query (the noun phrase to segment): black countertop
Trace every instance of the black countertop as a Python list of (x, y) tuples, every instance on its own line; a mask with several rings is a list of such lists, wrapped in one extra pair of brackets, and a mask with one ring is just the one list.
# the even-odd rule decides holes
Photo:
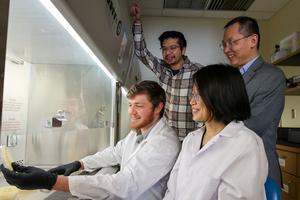
[(287, 128), (279, 127), (278, 130), (277, 144), (293, 147), (300, 148), (300, 128)]

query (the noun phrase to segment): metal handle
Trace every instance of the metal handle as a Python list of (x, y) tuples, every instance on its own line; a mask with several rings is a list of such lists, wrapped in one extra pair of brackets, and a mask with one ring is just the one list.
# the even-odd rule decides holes
[(291, 180), (286, 183), (288, 184), (283, 184), (283, 186), (282, 191), (286, 193), (292, 198), (296, 198), (296, 191), (295, 189), (296, 185), (294, 184), (297, 184), (293, 181)]

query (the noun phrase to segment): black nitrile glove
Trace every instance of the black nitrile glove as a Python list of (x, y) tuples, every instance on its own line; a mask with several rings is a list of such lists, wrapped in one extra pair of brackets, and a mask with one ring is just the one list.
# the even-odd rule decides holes
[(12, 171), (6, 168), (2, 165), (1, 164), (0, 168), (6, 180), (10, 185), (14, 185), (20, 189), (32, 190), (37, 189), (46, 189), (51, 190), (56, 182), (57, 176), (57, 175), (51, 173), (36, 167), (28, 166), (29, 167), (22, 166), (14, 162), (13, 161), (12, 166), (14, 171)]
[(59, 166), (55, 168), (50, 169), (49, 172), (53, 173), (54, 174), (68, 176), (72, 173), (78, 171), (81, 167), (81, 163), (78, 161), (74, 161), (74, 162), (67, 164)]

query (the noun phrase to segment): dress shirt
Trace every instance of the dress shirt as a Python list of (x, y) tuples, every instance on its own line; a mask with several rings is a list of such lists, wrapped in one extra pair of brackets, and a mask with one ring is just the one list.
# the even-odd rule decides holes
[(166, 123), (164, 119), (160, 119), (153, 127), (148, 134), (148, 136), (137, 145), (136, 140), (137, 133), (133, 130), (122, 140), (117, 143), (116, 146), (107, 148), (104, 150), (93, 155), (85, 157), (82, 161), (86, 171), (92, 171), (104, 167), (120, 164), (120, 170), (117, 174), (109, 175), (98, 174), (91, 176), (70, 176), (69, 181), (70, 193), (81, 198), (92, 199), (117, 199), (140, 200), (157, 200), (162, 198), (166, 189), (166, 183), (170, 172), (176, 160), (180, 147), (178, 139), (175, 132)]
[(246, 72), (250, 67), (253, 63), (259, 56), (255, 57), (255, 58), (251, 60), (247, 63), (240, 69), (240, 72), (243, 76), (244, 72), (245, 74)]
[(142, 26), (140, 23), (134, 23), (133, 28), (135, 52), (136, 56), (140, 59), (142, 63), (146, 65), (150, 70), (152, 70), (159, 80), (159, 84), (162, 86), (166, 93), (165, 116), (169, 126), (173, 128), (177, 133), (180, 140), (183, 140), (186, 135), (197, 128), (197, 123), (193, 121), (192, 116), (191, 107), (189, 101), (189, 96), (191, 95), (192, 87), (192, 77), (194, 73), (200, 69), (202, 65), (190, 62), (187, 56), (184, 56), (184, 62), (183, 66), (177, 74), (173, 74), (171, 67), (161, 59), (156, 57), (147, 49), (146, 44), (143, 33)]
[(200, 149), (200, 143), (203, 135), (204, 127), (193, 132), (188, 135), (183, 142), (183, 146), (175, 165), (172, 170), (168, 184), (168, 189), (163, 200), (233, 200), (237, 199), (252, 200), (265, 200), (265, 193), (264, 184), (266, 180), (268, 172), (268, 164), (263, 144), (261, 138), (243, 124), (243, 122), (232, 122)]

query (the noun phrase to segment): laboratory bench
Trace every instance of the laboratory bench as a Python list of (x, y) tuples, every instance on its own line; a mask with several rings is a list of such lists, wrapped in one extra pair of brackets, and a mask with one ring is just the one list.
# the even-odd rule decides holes
[(39, 190), (35, 190), (33, 191), (25, 191), (24, 193), (20, 192), (17, 197), (16, 200), (76, 200), (79, 198), (74, 197), (69, 193), (57, 191), (49, 191)]

